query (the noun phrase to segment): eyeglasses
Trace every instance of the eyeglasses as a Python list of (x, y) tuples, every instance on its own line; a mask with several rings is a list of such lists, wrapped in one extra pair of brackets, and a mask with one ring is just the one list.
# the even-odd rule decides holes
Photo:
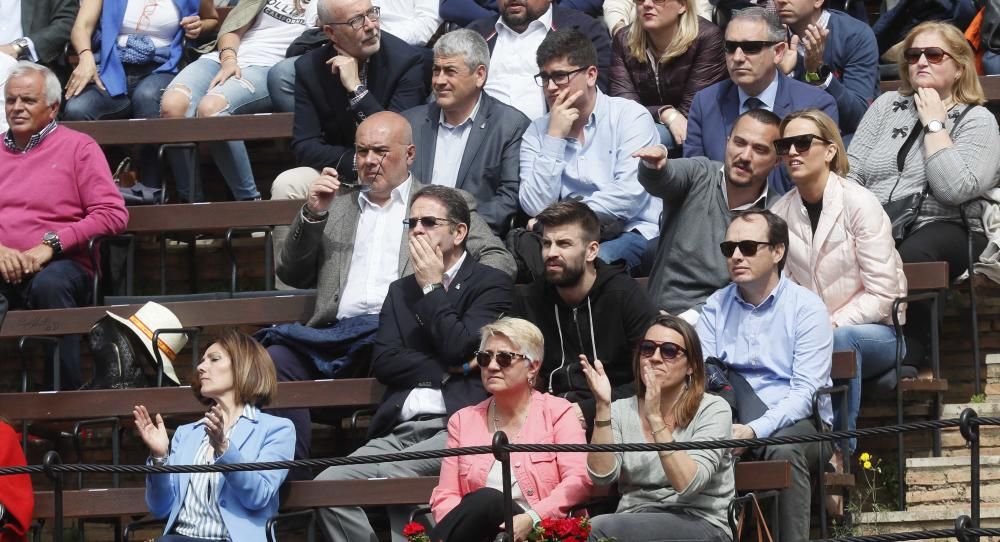
[[(657, 6), (661, 6), (665, 4), (668, 0), (651, 0), (653, 4)], [(639, 6), (645, 4), (646, 0), (634, 0), (634, 3)]]
[(528, 360), (529, 358), (522, 354), (504, 351), (493, 352), (485, 349), (485, 351), (475, 351), (475, 357), (476, 361), (480, 368), (486, 369), (495, 358), (498, 365), (501, 369), (506, 369), (512, 364), (514, 360), (519, 358)]
[(816, 140), (828, 144), (832, 144), (832, 141), (826, 139), (814, 134), (804, 134), (800, 135), (782, 138), (775, 140), (773, 144), (777, 155), (782, 156), (788, 155), (793, 146), (798, 154), (802, 154), (808, 151), (812, 145)]
[(928, 47), (926, 48), (909, 48), (903, 51), (903, 56), (909, 65), (917, 64), (921, 56), (925, 56), (927, 60), (930, 64), (940, 64), (946, 55), (953, 58), (951, 54), (939, 47)]
[(672, 342), (659, 342), (646, 339), (639, 342), (639, 354), (641, 358), (651, 358), (658, 349), (660, 353), (660, 357), (664, 360), (673, 361), (687, 353), (686, 349)]
[(376, 6), (369, 9), (363, 14), (354, 17), (345, 22), (339, 22), (327, 23), (331, 25), (350, 25), (352, 29), (357, 30), (361, 29), (364, 25), (366, 19), (372, 22), (377, 22), (380, 18), (380, 7)]
[(432, 216), (424, 216), (422, 217), (413, 217), (403, 220), (403, 224), (407, 225), (411, 229), (416, 227), (418, 223), (426, 229), (430, 229), (434, 228), (442, 223), (457, 223), (457, 221), (447, 218), (440, 218)]
[(719, 244), (721, 251), (725, 258), (729, 258), (733, 256), (736, 248), (739, 248), (740, 252), (743, 256), (752, 257), (758, 252), (759, 246), (774, 246), (775, 243), (750, 240), (744, 240), (742, 241), (725, 241)]
[(587, 70), (590, 66), (586, 66), (567, 72), (556, 72), (549, 74), (550, 73), (541, 72), (535, 75), (534, 79), (537, 85), (541, 87), (546, 87), (550, 81), (552, 81), (559, 86), (567, 84), (574, 74)]
[(725, 40), (724, 47), (727, 54), (735, 54), (737, 49), (741, 49), (745, 55), (752, 55), (759, 54), (765, 47), (769, 47), (775, 45), (780, 42), (772, 41), (735, 41)]

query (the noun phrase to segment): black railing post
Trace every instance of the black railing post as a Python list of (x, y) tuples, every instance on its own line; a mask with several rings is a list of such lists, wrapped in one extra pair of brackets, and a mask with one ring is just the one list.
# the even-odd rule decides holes
[(505, 532), (499, 533), (495, 539), (495, 542), (513, 542), (513, 527), (512, 484), (510, 465), (510, 453), (505, 449), (509, 443), (507, 435), (502, 431), (498, 431), (494, 433), (492, 446), (494, 455), (497, 461), (501, 461), (501, 467), (503, 486)]
[(60, 471), (54, 471), (51, 467), (55, 465), (61, 465), (61, 459), (58, 453), (54, 450), (46, 453), (43, 460), (46, 475), (53, 480), (54, 486), (54, 505), (53, 538), (54, 542), (63, 542), (63, 473)]
[(955, 520), (955, 537), (960, 542), (973, 542), (973, 540), (965, 530), (974, 527), (970, 518), (964, 515), (960, 515)]
[(972, 408), (965, 408), (960, 415), (960, 432), (967, 442), (967, 446), (970, 450), (970, 476), (971, 496), (970, 509), (972, 524), (977, 529), (980, 525), (980, 456), (979, 427), (975, 420), (977, 413)]

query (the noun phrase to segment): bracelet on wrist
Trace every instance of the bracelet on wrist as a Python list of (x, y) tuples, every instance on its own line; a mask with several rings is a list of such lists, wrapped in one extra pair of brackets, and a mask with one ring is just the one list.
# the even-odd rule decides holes
[(77, 52), (77, 56), (81, 56), (82, 54), (86, 52), (90, 52), (93, 54), (91, 49), (90, 48), (86, 48)]
[(655, 436), (657, 434), (661, 432), (669, 427), (667, 424), (665, 424), (660, 428), (656, 430), (652, 431), (651, 430), (651, 435)]
[(597, 427), (607, 427), (612, 425), (612, 421), (610, 418), (606, 420), (599, 420), (595, 419), (594, 422), (594, 426)]
[(219, 50), (220, 54), (220, 55), (225, 52), (227, 51), (231, 51), (235, 57), (237, 54), (237, 49), (233, 47), (225, 47)]

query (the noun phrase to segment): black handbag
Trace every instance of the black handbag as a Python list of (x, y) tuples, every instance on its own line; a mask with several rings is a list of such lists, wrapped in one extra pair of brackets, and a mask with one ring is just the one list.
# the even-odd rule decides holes
[(94, 366), (94, 377), (80, 388), (84, 390), (103, 389), (118, 389), (152, 387), (156, 385), (156, 375), (152, 369), (155, 365), (147, 349), (140, 344), (137, 336), (128, 328), (110, 316), (106, 315), (95, 323), (88, 336), (88, 345), (92, 353)]

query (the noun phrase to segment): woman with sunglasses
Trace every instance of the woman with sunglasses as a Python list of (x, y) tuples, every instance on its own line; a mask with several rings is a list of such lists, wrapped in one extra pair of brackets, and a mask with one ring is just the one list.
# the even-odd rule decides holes
[[(838, 420), (846, 416), (848, 429), (855, 429), (860, 406), (862, 380), (878, 378), (879, 388), (891, 393), (899, 379), (895, 372), (896, 338), (891, 316), (894, 299), (906, 294), (907, 288), (901, 259), (895, 248), (890, 221), (875, 196), (863, 187), (846, 180), (848, 161), (837, 124), (822, 111), (811, 109), (786, 115), (780, 126), (781, 138), (774, 141), (776, 152), (782, 159), (795, 186), (770, 209), (788, 223), (789, 241), (785, 271), (790, 279), (819, 295), (826, 305), (834, 331), (834, 351), (854, 351), (858, 374), (849, 384), (847, 405), (839, 404), (835, 410)], [(843, 467), (843, 453), (853, 454), (857, 439), (850, 439), (848, 448), (835, 453), (831, 462), (838, 471)]]
[[(583, 453), (532, 452), (511, 454), (514, 527), (504, 526), (502, 473), (500, 463), (491, 455), (467, 455), (445, 458), (442, 464), (439, 484), (432, 493), (431, 506), (437, 525), (429, 534), (433, 541), (472, 542), (491, 540), (501, 531), (508, 530), (516, 542), (524, 541), (534, 525), (543, 519), (565, 517), (571, 507), (587, 500), (591, 486)], [(478, 404), (461, 409), (448, 422), (448, 447), (489, 446), (496, 431), (504, 431), (512, 443), (569, 444), (585, 444), (585, 433), (571, 403), (561, 398), (538, 392), (534, 388), (544, 351), (544, 339), (539, 329), (526, 319), (503, 318), (481, 329), (482, 342), (476, 357), (483, 386), (492, 397)]]
[(632, 23), (621, 28), (614, 36), (609, 94), (637, 101), (648, 109), (654, 120), (662, 143), (669, 148), (681, 146), (686, 138), (688, 113), (695, 93), (704, 88), (727, 78), (722, 32), (715, 24), (698, 16), (696, 0), (635, 0)]
[[(850, 171), (846, 176), (872, 191), (883, 205), (891, 201), (905, 203), (912, 199), (914, 204), (925, 194), (919, 207), (919, 214), (901, 239), (896, 239), (903, 262), (947, 261), (952, 280), (962, 274), (968, 267), (966, 226), (962, 218), (963, 204), (976, 199), (995, 186), (1000, 165), (1000, 136), (996, 119), (983, 105), (986, 100), (976, 72), (973, 53), (960, 30), (947, 23), (927, 22), (915, 27), (903, 41), (903, 53), (898, 61), (901, 80), (899, 90), (882, 94), (865, 114), (848, 150)], [(922, 339), (927, 336), (929, 320), (925, 303), (913, 303), (908, 310), (908, 336)], [(987, 246), (980, 221), (981, 205), (965, 206), (976, 256)], [(915, 341), (908, 357), (916, 362), (924, 358)]]
[[(721, 440), (732, 438), (732, 411), (723, 398), (705, 393), (705, 369), (700, 343), (693, 327), (681, 319), (670, 315), (660, 315), (652, 323), (639, 343), (633, 363), (637, 394), (632, 397), (611, 402), (611, 386), (600, 361), (582, 363), (597, 404), (592, 444), (631, 443), (640, 442), (661, 443)], [(596, 485), (609, 485), (617, 481), (621, 497), (616, 513), (593, 517), (590, 541), (610, 536), (631, 542), (681, 540), (730, 541), (732, 536), (727, 520), (728, 505), (734, 496), (733, 460), (729, 449), (626, 453), (591, 452), (586, 459), (590, 476)]]

